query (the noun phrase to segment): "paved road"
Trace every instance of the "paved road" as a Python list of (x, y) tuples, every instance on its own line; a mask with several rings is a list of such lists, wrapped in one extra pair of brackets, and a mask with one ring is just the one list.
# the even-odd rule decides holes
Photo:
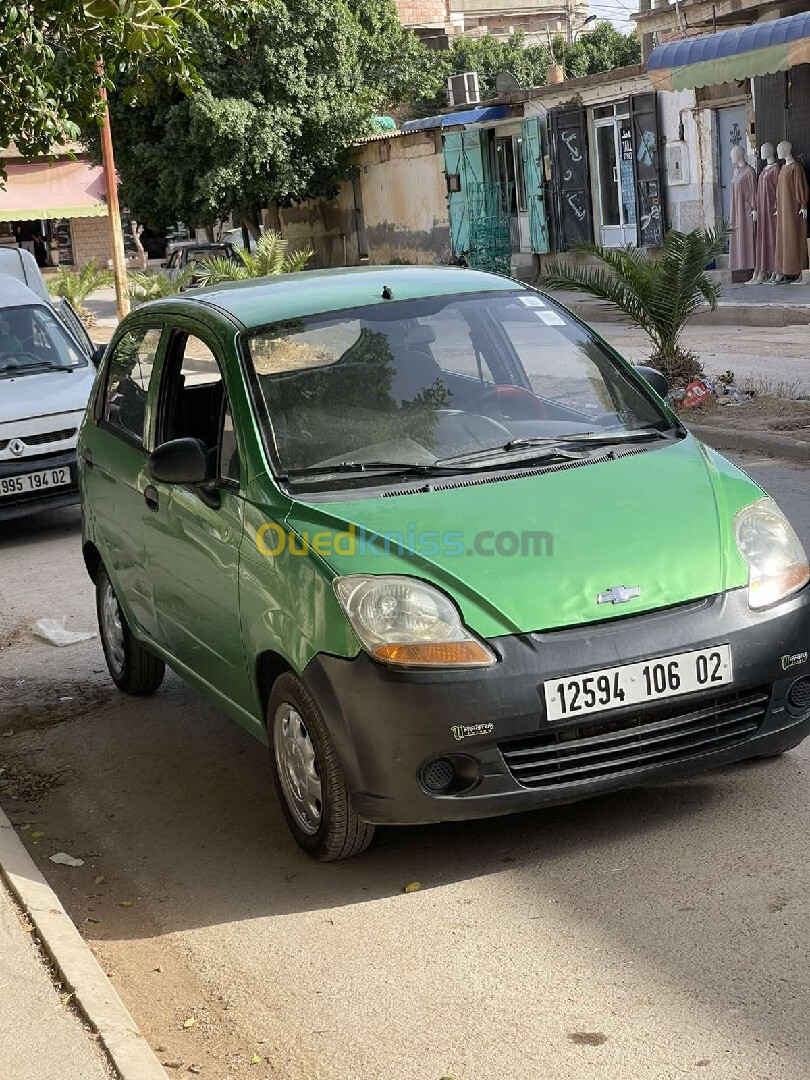
[[(87, 860), (79, 869), (42, 865), (163, 1060), (203, 1067), (202, 1076), (296, 1080), (488, 1080), (517, 1077), (533, 1080), (806, 1080), (810, 1045), (807, 1011), (810, 994), (810, 874), (809, 745), (780, 759), (731, 768), (685, 782), (624, 793), (565, 808), (472, 824), (382, 831), (374, 848), (355, 862), (326, 866), (311, 863), (289, 840), (269, 787), (264, 750), (173, 676), (153, 699), (126, 700), (109, 689), (97, 640), (60, 651), (32, 641), (22, 628), (35, 616), (67, 614), (72, 627), (93, 626), (92, 594), (78, 556), (78, 515), (66, 513), (4, 528), (0, 544), (0, 591), (8, 646), (0, 651), (1, 725), (50, 724), (0, 739), (0, 755), (23, 802), (5, 802), (19, 822), (36, 821), (23, 835), (39, 859), (61, 849)], [(810, 470), (751, 456), (742, 465), (772, 490), (810, 544)], [(402, 886), (415, 879), (423, 890), (403, 896)]]

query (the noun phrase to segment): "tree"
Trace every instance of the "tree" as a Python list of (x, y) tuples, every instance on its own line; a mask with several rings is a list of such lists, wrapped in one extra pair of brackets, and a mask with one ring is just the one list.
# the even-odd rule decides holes
[(641, 50), (639, 37), (635, 30), (628, 34), (621, 33), (609, 21), (597, 22), (593, 30), (577, 35), (575, 41), (569, 44), (561, 34), (553, 37), (553, 49), (555, 60), (563, 66), (567, 78), (576, 78), (641, 63)]
[(123, 201), (138, 220), (156, 229), (178, 219), (206, 227), (237, 210), (255, 238), (259, 233), (259, 210), (278, 201), (335, 193), (337, 180), (348, 174), (348, 148), (371, 130), (371, 116), (424, 87), (438, 83), (428, 50), (398, 22), (393, 0), (269, 0), (242, 17), (243, 42), (237, 45), (218, 25), (190, 29), (189, 40), (198, 60), (199, 86), (186, 96), (177, 85), (160, 84), (156, 78), (150, 101), (131, 104), (128, 84), (111, 99), (111, 123), (115, 135)]
[(495, 79), (500, 72), (511, 73), (523, 88), (546, 86), (548, 66), (552, 63), (562, 64), (568, 78), (578, 77), (640, 63), (641, 55), (639, 39), (635, 31), (625, 36), (609, 22), (599, 22), (592, 31), (578, 35), (574, 43), (569, 45), (560, 33), (552, 38), (551, 47), (545, 43), (526, 46), (523, 33), (517, 32), (504, 39), (488, 34), (476, 38), (466, 35), (453, 38), (447, 51), (433, 54), (436, 70), (442, 75), (442, 86), (431, 96), (411, 100), (416, 114), (424, 115), (441, 110), (447, 105), (444, 89), (448, 75), (478, 71), (481, 98), (485, 101), (496, 96)]
[(687, 233), (671, 230), (665, 236), (660, 256), (654, 257), (643, 250), (632, 248), (608, 248), (595, 244), (576, 245), (576, 252), (595, 257), (603, 267), (592, 267), (557, 261), (547, 266), (538, 281), (542, 287), (583, 292), (614, 303), (629, 317), (630, 321), (648, 334), (653, 345), (651, 363), (662, 370), (672, 385), (684, 385), (703, 372), (699, 357), (681, 347), (680, 338), (686, 324), (704, 302), (715, 310), (722, 287), (708, 278), (706, 271), (707, 264), (724, 252), (728, 229), (716, 231), (697, 229)]
[(55, 273), (47, 278), (47, 287), (52, 296), (66, 298), (76, 310), (82, 320), (88, 328), (96, 322), (96, 313), (84, 308), (84, 301), (97, 289), (113, 286), (113, 273), (106, 268), (97, 266), (92, 260), (77, 271), (61, 265)]
[[(217, 26), (235, 42), (243, 35), (236, 16), (260, 0), (4, 0), (0, 7), (0, 148), (14, 143), (25, 156), (43, 155), (78, 138), (82, 129), (100, 117), (99, 87), (103, 84), (109, 91), (123, 81), (131, 98), (150, 94), (155, 81), (169, 82), (186, 91), (197, 82), (195, 59), (188, 32), (190, 27)], [(104, 58), (103, 75), (96, 71), (96, 61)], [(149, 72), (145, 72), (144, 59), (149, 60)]]

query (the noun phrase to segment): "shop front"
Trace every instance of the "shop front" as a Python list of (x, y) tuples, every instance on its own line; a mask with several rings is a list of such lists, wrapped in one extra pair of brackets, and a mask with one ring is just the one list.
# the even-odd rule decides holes
[(109, 251), (103, 169), (80, 160), (68, 160), (24, 162), (10, 161), (7, 166), (7, 178), (4, 190), (0, 190), (0, 246), (22, 246), (30, 251), (40, 266), (77, 265), (91, 260), (106, 263)]

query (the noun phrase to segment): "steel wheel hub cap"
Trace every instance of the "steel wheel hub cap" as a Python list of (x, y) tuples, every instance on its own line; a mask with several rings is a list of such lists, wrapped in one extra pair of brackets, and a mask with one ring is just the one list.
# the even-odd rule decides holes
[(281, 785), (287, 804), (300, 828), (309, 835), (314, 835), (318, 830), (322, 817), (322, 788), (315, 748), (306, 726), (298, 711), (290, 704), (284, 703), (276, 711), (274, 723), (274, 753)]
[(105, 579), (102, 586), (101, 607), (101, 630), (109, 662), (116, 675), (120, 676), (123, 671), (125, 662), (124, 641), (124, 635), (120, 610), (118, 603), (109, 580)]

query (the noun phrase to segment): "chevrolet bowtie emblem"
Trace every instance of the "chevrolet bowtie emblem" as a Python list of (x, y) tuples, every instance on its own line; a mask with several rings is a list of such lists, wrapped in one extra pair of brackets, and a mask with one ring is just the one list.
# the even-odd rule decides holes
[(614, 604), (623, 603), (640, 596), (640, 587), (636, 586), (628, 586), (620, 585), (608, 589), (598, 594), (597, 599), (597, 603), (601, 604), (606, 603), (610, 603)]

